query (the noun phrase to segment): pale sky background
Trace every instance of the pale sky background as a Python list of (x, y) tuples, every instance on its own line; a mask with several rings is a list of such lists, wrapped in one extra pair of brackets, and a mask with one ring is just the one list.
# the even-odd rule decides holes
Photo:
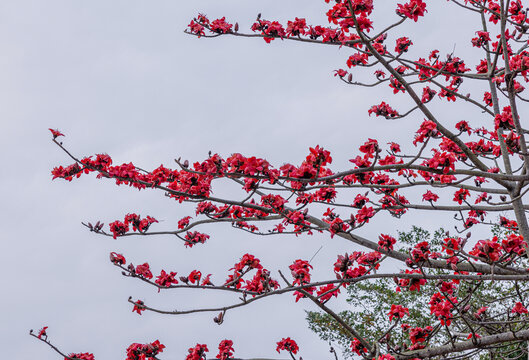
[[(369, 90), (345, 86), (333, 76), (333, 70), (344, 67), (351, 50), (276, 40), (268, 46), (263, 40), (228, 37), (200, 39), (182, 33), (192, 17), (202, 11), (212, 19), (225, 16), (246, 33), (259, 11), (265, 19), (286, 21), (298, 16), (313, 24), (325, 24), (325, 1), (289, 0), (248, 1), (88, 0), (4, 0), (0, 2), (0, 117), (2, 124), (1, 158), (2, 164), (0, 216), (2, 220), (1, 262), (6, 271), (2, 284), (0, 334), (4, 359), (60, 359), (51, 349), (26, 334), (47, 324), (51, 341), (65, 352), (93, 352), (97, 359), (122, 359), (129, 343), (159, 340), (167, 346), (161, 359), (184, 359), (188, 349), (197, 343), (207, 343), (214, 358), (220, 339), (233, 339), (237, 357), (263, 356), (285, 358), (275, 352), (275, 342), (288, 335), (298, 342), (304, 359), (329, 359), (328, 346), (307, 329), (304, 310), (315, 310), (309, 301), (296, 303), (290, 294), (229, 312), (222, 327), (211, 321), (215, 314), (172, 317), (147, 312), (138, 317), (126, 301), (129, 295), (166, 310), (236, 302), (236, 297), (207, 292), (160, 292), (134, 279), (123, 278), (107, 259), (110, 251), (122, 252), (134, 265), (148, 261), (156, 276), (162, 268), (185, 275), (196, 268), (221, 283), (234, 263), (246, 252), (254, 253), (269, 270), (286, 269), (296, 258), (309, 259), (323, 243), (323, 249), (314, 260), (316, 279), (331, 277), (336, 254), (359, 249), (345, 242), (322, 235), (296, 237), (255, 237), (231, 229), (229, 225), (203, 228), (212, 237), (206, 245), (186, 249), (178, 239), (163, 237), (138, 237), (114, 240), (92, 234), (79, 224), (83, 221), (113, 221), (132, 211), (162, 220), (153, 229), (174, 229), (177, 220), (193, 210), (152, 191), (138, 191), (86, 176), (71, 183), (50, 179), (53, 166), (71, 164), (65, 154), (50, 141), (49, 126), (67, 134), (63, 141), (78, 156), (107, 152), (116, 164), (131, 161), (148, 170), (162, 164), (173, 167), (173, 159), (205, 160), (209, 149), (226, 157), (235, 152), (264, 157), (277, 167), (286, 162), (300, 164), (311, 146), (320, 145), (333, 152), (333, 170), (349, 168), (349, 160), (368, 137), (407, 144), (423, 118), (419, 116), (393, 122), (367, 116), (367, 108), (384, 100), (404, 111), (409, 103), (405, 95), (393, 97), (388, 87)], [(451, 14), (456, 8), (445, 1), (428, 1), (429, 13), (418, 24), (412, 23), (397, 30), (398, 36), (409, 36), (415, 44), (412, 55), (425, 57), (435, 45), (444, 55), (456, 46), (456, 54), (463, 57), (478, 20)], [(451, 213), (444, 217), (407, 216), (400, 220), (381, 218), (360, 231), (366, 237), (408, 229), (414, 223), (433, 229), (450, 222)], [(396, 19), (395, 2), (375, 0), (379, 27)], [(457, 102), (447, 122), (456, 122), (478, 113)], [(444, 111), (447, 103), (438, 101), (433, 110)], [(328, 303), (339, 312), (343, 303)]]

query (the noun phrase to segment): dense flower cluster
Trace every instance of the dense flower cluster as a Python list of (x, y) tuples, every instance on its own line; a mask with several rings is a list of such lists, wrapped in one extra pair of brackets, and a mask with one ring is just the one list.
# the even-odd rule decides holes
[(127, 356), (126, 360), (156, 360), (156, 356), (164, 350), (165, 346), (158, 341), (160, 340), (156, 340), (155, 342), (149, 343), (144, 344), (134, 343), (129, 346), (126, 351)]
[(281, 339), (277, 344), (277, 348), (276, 349), (278, 353), (283, 350), (285, 350), (293, 354), (298, 354), (296, 353), (300, 350), (296, 342), (289, 337)]

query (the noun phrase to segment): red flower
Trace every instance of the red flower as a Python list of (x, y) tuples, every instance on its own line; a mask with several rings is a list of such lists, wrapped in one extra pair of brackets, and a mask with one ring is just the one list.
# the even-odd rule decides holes
[(525, 252), (525, 243), (523, 237), (515, 234), (511, 234), (509, 235), (508, 235), (507, 239), (502, 240), (502, 247), (506, 253), (514, 253), (520, 255), (524, 254)]
[(495, 131), (499, 128), (513, 129), (514, 128), (514, 124), (511, 107), (510, 106), (506, 106), (505, 108), (504, 106), (502, 113), (495, 116)]
[(134, 304), (134, 306), (132, 312), (137, 312), (140, 316), (142, 312), (146, 310), (145, 305), (144, 307), (144, 302), (141, 300), (137, 300)]
[(189, 274), (188, 278), (190, 282), (194, 284), (196, 282), (197, 286), (198, 285), (202, 276), (202, 274), (201, 272), (197, 270), (194, 270)]
[(225, 17), (222, 17), (224, 18), (213, 20), (211, 23), (210, 27), (213, 32), (221, 34), (231, 33), (232, 32), (231, 27), (232, 29), (233, 25), (228, 23), (225, 21)]
[(354, 338), (350, 346), (351, 346), (351, 350), (357, 354), (358, 355), (362, 355), (362, 354), (367, 352), (367, 348), (356, 338)]
[(477, 311), (474, 315), (474, 316), (477, 320), (481, 320), (483, 317), (485, 313), (488, 309), (488, 307), (481, 307), (481, 308), (477, 310)]
[(491, 40), (488, 32), (482, 31), (476, 31), (477, 37), (473, 38), (472, 41), (472, 45), (475, 47), (482, 47), (482, 46), (487, 44)]
[(178, 221), (178, 229), (183, 229), (189, 225), (189, 221), (191, 218), (190, 216), (186, 216)]
[(178, 280), (174, 277), (178, 274), (175, 272), (171, 272), (168, 274), (163, 270), (162, 269), (160, 274), (155, 281), (155, 283), (159, 285), (164, 287), (168, 287), (172, 285), (173, 284), (178, 284)]
[(150, 270), (149, 264), (147, 263), (143, 263), (145, 264), (139, 265), (136, 267), (135, 271), (138, 276), (143, 277), (147, 279), (151, 279), (153, 276)]
[[(72, 353), (67, 356), (71, 359), (88, 360), (95, 360), (95, 358), (93, 354), (91, 353)], [(69, 360), (69, 359), (65, 357), (65, 360)]]
[(389, 320), (392, 321), (394, 317), (397, 318), (402, 319), (407, 313), (409, 316), (409, 309), (402, 306), (403, 305), (398, 305), (392, 304), (391, 308), (388, 314), (389, 316)]
[(283, 339), (277, 343), (277, 347), (276, 349), (278, 353), (282, 350), (286, 350), (292, 353), (292, 354), (296, 354), (299, 350), (299, 348), (296, 342), (288, 337)]
[(502, 246), (498, 243), (498, 239), (499, 238), (495, 237), (491, 240), (479, 240), (474, 247), (472, 251), (469, 252), (469, 254), (491, 262), (495, 262), (499, 260), (501, 256)]
[(113, 264), (120, 265), (124, 265), (126, 264), (126, 260), (123, 255), (115, 253), (116, 252), (111, 252), (110, 255), (110, 260)]
[(439, 133), (437, 129), (437, 126), (433, 121), (425, 120), (421, 125), (419, 129), (416, 134), (413, 144), (415, 145), (418, 143), (422, 143), (429, 137), (434, 137), (438, 135)]
[(421, 342), (425, 342), (428, 337), (433, 330), (432, 326), (428, 326), (424, 328), (425, 329), (419, 327), (413, 328), (409, 330), (409, 336), (412, 343), (413, 344), (415, 344)]
[(358, 53), (350, 56), (346, 62), (348, 67), (350, 68), (352, 67), (366, 65), (368, 62), (368, 55), (364, 53)]
[(189, 354), (186, 356), (186, 360), (203, 360), (205, 357), (205, 353), (209, 351), (206, 344), (198, 344), (193, 348), (189, 348), (188, 350)]
[[(403, 279), (397, 279), (397, 283), (398, 285), (396, 289), (397, 292), (400, 292), (403, 287), (409, 291), (420, 291), (421, 286), (425, 285), (428, 281), (426, 279), (418, 278), (420, 279), (414, 278), (410, 279), (407, 278)], [(419, 270), (411, 270), (411, 271), (406, 269), (405, 272), (407, 274), (421, 274), (423, 273)]]
[(47, 337), (47, 335), (46, 331), (48, 327), (49, 326), (46, 326), (41, 329), (40, 329), (38, 334), (37, 336), (40, 340), (43, 337)]
[(327, 284), (329, 285), (322, 286), (318, 289), (317, 294), (318, 297), (323, 294), (326, 294), (319, 298), (320, 302), (325, 302), (331, 299), (332, 296), (337, 297), (340, 292), (339, 288), (334, 286), (333, 284)]
[(423, 195), (423, 201), (427, 201), (436, 202), (439, 198), (439, 196), (433, 193), (429, 190), (424, 194)]
[(393, 250), (393, 246), (396, 242), (396, 239), (393, 237), (388, 235), (382, 234), (379, 236), (379, 240), (378, 244), (380, 249), (385, 250)]
[(292, 275), (295, 279), (293, 284), (302, 285), (310, 282), (311, 276), (309, 272), (312, 267), (308, 261), (297, 259), (293, 264), (289, 266)]
[(456, 251), (460, 250), (461, 242), (462, 242), (460, 238), (446, 238), (444, 239), (443, 240), (444, 244), (442, 245), (442, 249), (450, 256), (454, 255), (454, 251)]
[(403, 5), (398, 3), (398, 7), (396, 11), (399, 15), (407, 17), (417, 22), (419, 16), (423, 16), (426, 11), (426, 4), (421, 0), (409, 0), (411, 1)]
[(49, 129), (53, 136), (53, 139), (55, 139), (60, 136), (64, 136), (64, 134), (63, 134), (58, 130), (49, 128)]
[(373, 113), (377, 116), (382, 116), (386, 118), (391, 118), (395, 117), (399, 115), (397, 111), (392, 108), (387, 104), (385, 102), (381, 102), (381, 104), (372, 106), (368, 111), (369, 116)]
[(512, 307), (511, 313), (514, 313), (519, 315), (526, 314), (529, 312), (523, 305), (521, 302), (517, 302), (513, 308)]
[(399, 82), (396, 78), (392, 76), (390, 79), (390, 81), (389, 86), (393, 89), (393, 93), (396, 94), (400, 91), (405, 92), (405, 88), (403, 84)]
[(196, 35), (200, 38), (203, 35), (205, 35), (204, 29), (206, 29), (202, 25), (192, 20), (188, 26), (190, 32)]
[(363, 223), (368, 223), (370, 218), (374, 216), (375, 212), (373, 208), (364, 206), (363, 208), (358, 211), (355, 217), (358, 223), (362, 224)]
[(300, 19), (296, 17), (294, 21), (288, 21), (287, 26), (286, 33), (288, 37), (294, 36), (305, 35), (308, 28), (307, 23), (306, 25), (306, 20), (302, 18)]
[(197, 231), (192, 232), (188, 231), (185, 236), (186, 241), (184, 245), (187, 247), (191, 247), (196, 244), (199, 243), (205, 243), (206, 240), (209, 239), (209, 235), (201, 233)]
[(134, 343), (129, 346), (126, 350), (126, 354), (127, 356), (126, 360), (155, 360), (157, 355), (162, 352), (165, 346), (159, 342), (159, 340), (153, 341), (155, 342), (144, 344)]
[(470, 193), (469, 190), (465, 189), (459, 189), (459, 190), (455, 192), (453, 200), (460, 204), (462, 204), (463, 200), (464, 202), (469, 195), (470, 197)]
[(216, 356), (217, 359), (222, 360), (226, 360), (230, 359), (233, 355), (234, 351), (233, 345), (233, 341), (225, 339), (221, 341), (218, 347), (219, 351), (219, 352)]
[(335, 72), (334, 76), (339, 76), (341, 78), (345, 77), (348, 73), (347, 71), (342, 69), (337, 69), (339, 70), (335, 70)]
[(396, 44), (395, 51), (399, 54), (403, 53), (408, 51), (409, 46), (410, 46), (413, 44), (411, 40), (409, 38), (405, 37), (401, 37), (396, 40)]
[(128, 223), (127, 222), (123, 223), (119, 221), (116, 220), (116, 221), (109, 224), (110, 230), (113, 234), (113, 238), (115, 239), (119, 236), (123, 235), (129, 231)]

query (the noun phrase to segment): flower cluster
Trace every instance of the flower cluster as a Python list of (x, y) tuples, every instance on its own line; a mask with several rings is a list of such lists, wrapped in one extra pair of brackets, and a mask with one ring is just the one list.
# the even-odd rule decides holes
[(129, 346), (126, 351), (127, 356), (126, 360), (156, 360), (156, 356), (164, 350), (165, 346), (158, 341), (160, 340), (156, 340), (153, 342), (144, 344), (134, 343)]

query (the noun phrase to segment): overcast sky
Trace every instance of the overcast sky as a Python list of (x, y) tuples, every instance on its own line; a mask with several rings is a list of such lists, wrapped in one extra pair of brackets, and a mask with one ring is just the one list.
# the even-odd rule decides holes
[[(333, 170), (349, 168), (348, 161), (367, 138), (408, 143), (422, 119), (418, 117), (393, 122), (367, 117), (368, 106), (389, 98), (394, 106), (410, 104), (404, 95), (394, 99), (389, 88), (368, 90), (346, 86), (333, 76), (333, 70), (344, 67), (350, 51), (333, 46), (317, 46), (277, 40), (268, 45), (261, 40), (236, 38), (198, 39), (182, 32), (198, 12), (239, 22), (241, 31), (247, 31), (259, 11), (267, 19), (286, 20), (304, 16), (312, 24), (325, 23), (326, 2), (299, 0), (238, 1), (98, 0), (20, 0), (0, 2), (0, 117), (3, 126), (1, 146), (2, 167), (0, 216), (2, 220), (1, 259), (6, 272), (2, 285), (0, 333), (5, 359), (59, 359), (51, 349), (27, 335), (28, 331), (47, 325), (51, 341), (66, 352), (93, 352), (97, 359), (122, 359), (129, 343), (159, 340), (167, 346), (162, 359), (184, 359), (188, 347), (207, 342), (213, 358), (220, 339), (233, 339), (237, 357), (275, 356), (275, 342), (288, 335), (298, 341), (304, 359), (329, 359), (328, 346), (307, 329), (304, 310), (315, 310), (309, 302), (296, 303), (290, 294), (229, 312), (222, 327), (212, 322), (213, 314), (172, 317), (147, 312), (138, 317), (126, 301), (129, 295), (166, 310), (236, 302), (236, 297), (197, 292), (161, 291), (124, 277), (108, 262), (108, 252), (117, 250), (135, 265), (148, 261), (156, 275), (162, 268), (184, 275), (195, 269), (214, 274), (213, 281), (222, 282), (232, 266), (246, 251), (258, 256), (269, 270), (285, 269), (297, 258), (308, 259), (324, 244), (313, 263), (330, 277), (337, 252), (352, 251), (350, 244), (322, 235), (289, 238), (253, 237), (224, 225), (203, 229), (212, 236), (207, 245), (186, 249), (180, 241), (169, 237), (129, 238), (116, 241), (89, 233), (80, 221), (113, 221), (132, 211), (160, 219), (157, 229), (174, 229), (177, 220), (193, 211), (154, 191), (141, 192), (88, 176), (70, 183), (51, 179), (51, 168), (71, 162), (50, 140), (49, 127), (62, 130), (66, 147), (79, 156), (108, 152), (117, 164), (130, 161), (149, 170), (162, 164), (171, 167), (178, 156), (193, 161), (206, 159), (209, 150), (227, 156), (235, 152), (264, 157), (277, 167), (286, 162), (300, 164), (311, 146), (319, 145), (333, 151)], [(429, 14), (417, 24), (403, 27), (398, 36), (409, 36), (415, 43), (415, 54), (425, 57), (434, 44), (443, 53), (452, 52), (454, 44), (462, 57), (475, 24), (465, 18), (451, 15), (455, 8), (443, 1), (429, 5)], [(386, 219), (361, 230), (366, 237), (408, 229), (418, 218), (405, 217), (400, 221)], [(394, 1), (377, 1), (376, 19), (384, 25), (396, 19)], [(443, 221), (425, 216), (418, 225), (436, 229)], [(463, 120), (463, 112), (449, 121)]]

